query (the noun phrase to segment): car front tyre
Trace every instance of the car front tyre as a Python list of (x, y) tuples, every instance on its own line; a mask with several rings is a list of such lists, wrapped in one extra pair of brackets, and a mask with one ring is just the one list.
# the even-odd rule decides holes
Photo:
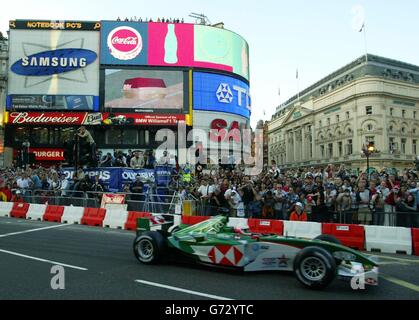
[(161, 259), (164, 253), (165, 245), (165, 240), (163, 236), (158, 232), (145, 232), (140, 235), (136, 238), (134, 242), (133, 247), (134, 254), (138, 261), (144, 264), (155, 264), (161, 261)]
[(297, 278), (302, 284), (311, 289), (320, 290), (318, 289), (323, 289), (329, 285), (334, 279), (336, 274), (336, 262), (332, 255), (325, 249), (318, 247), (306, 247), (298, 253), (294, 261), (294, 272)]

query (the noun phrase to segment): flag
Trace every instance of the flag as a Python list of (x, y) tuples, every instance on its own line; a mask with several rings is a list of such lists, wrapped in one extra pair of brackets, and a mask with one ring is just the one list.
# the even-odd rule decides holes
[(298, 69), (296, 71), (296, 78), (297, 80), (299, 76)]
[(362, 25), (360, 30), (358, 31), (361, 32), (365, 29), (365, 21)]

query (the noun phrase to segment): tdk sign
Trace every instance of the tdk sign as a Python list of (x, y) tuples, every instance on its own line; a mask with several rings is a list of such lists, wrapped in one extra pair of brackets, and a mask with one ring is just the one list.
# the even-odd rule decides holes
[(234, 98), (233, 95), (233, 94), (229, 85), (224, 83), (221, 83), (216, 93), (217, 97), (219, 102), (228, 104), (232, 103)]
[(32, 55), (24, 57), (13, 64), (11, 68), (12, 72), (24, 76), (47, 76), (69, 72), (84, 68), (91, 64), (97, 59), (97, 55), (94, 51), (83, 49), (75, 49), (72, 48), (68, 49), (60, 49), (42, 52)]
[(198, 72), (194, 72), (193, 82), (194, 92), (194, 110), (199, 110), (221, 112), (239, 115), (249, 119), (251, 114), (251, 101), (248, 84), (243, 81), (237, 79), (229, 76)]

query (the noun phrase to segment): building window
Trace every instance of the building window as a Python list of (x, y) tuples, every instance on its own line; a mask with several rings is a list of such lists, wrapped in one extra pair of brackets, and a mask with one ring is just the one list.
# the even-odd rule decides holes
[(406, 114), (406, 110), (402, 110), (402, 118), (405, 118)]
[(336, 115), (336, 122), (339, 123), (340, 121), (340, 116), (338, 115)]
[(348, 110), (346, 113), (346, 119), (349, 120), (350, 118), (350, 113)]
[(325, 149), (324, 145), (321, 145), (320, 148), (321, 158), (323, 159), (325, 156)]
[(391, 137), (390, 139), (389, 137), (389, 149), (390, 151), (394, 151), (395, 149), (395, 138)]
[(343, 153), (343, 142), (338, 142), (338, 149), (339, 157), (342, 157)]
[(412, 132), (415, 136), (417, 132), (416, 128), (415, 127), (413, 130), (412, 128)]
[(373, 131), (373, 125), (372, 124), (368, 124), (367, 127), (367, 131)]
[(13, 134), (14, 142), (19, 145), (25, 141), (25, 139), (26, 139), (30, 137), (30, 127), (18, 127), (16, 130), (14, 136)]
[(412, 150), (414, 155), (417, 155), (417, 141), (415, 138), (412, 143)]
[(394, 128), (393, 126), (390, 126), (389, 129), (390, 132), (393, 132)]
[[(60, 144), (63, 144), (67, 142), (67, 143), (73, 139), (75, 134), (75, 129), (73, 128), (62, 128), (60, 134)], [(96, 138), (94, 137), (93, 137), (94, 139)]]
[(322, 121), (320, 119), (319, 123), (319, 127), (322, 127)]
[(346, 153), (348, 156), (353, 154), (353, 143), (352, 139), (349, 139), (347, 142), (347, 148)]
[(49, 142), (49, 133), (48, 128), (34, 128), (31, 133), (32, 139), (35, 142), (39, 144), (48, 144)]
[(390, 116), (394, 116), (394, 109), (392, 108), (390, 108)]
[(401, 139), (401, 152), (402, 154), (406, 154), (406, 144), (407, 140), (405, 139)]
[(331, 123), (330, 118), (327, 118), (327, 124), (329, 127)]
[(113, 145), (121, 145), (122, 143), (122, 133), (121, 129), (115, 128), (111, 128), (106, 131), (106, 144)]
[(330, 143), (328, 145), (328, 157), (333, 157), (333, 145), (334, 144)]
[(413, 118), (416, 119), (417, 111), (413, 111)]
[(406, 128), (404, 127), (403, 126), (401, 130), (402, 134), (405, 134), (406, 132)]
[(373, 111), (372, 106), (366, 106), (366, 115), (372, 115), (373, 113)]
[(123, 137), (122, 142), (124, 145), (137, 145), (138, 143), (138, 133), (137, 129), (133, 128), (129, 128), (131, 129), (124, 129), (123, 133)]

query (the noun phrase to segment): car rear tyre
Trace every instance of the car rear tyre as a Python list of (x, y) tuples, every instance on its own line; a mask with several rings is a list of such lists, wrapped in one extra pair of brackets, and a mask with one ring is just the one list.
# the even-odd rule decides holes
[(294, 272), (297, 278), (302, 284), (311, 289), (322, 289), (326, 287), (334, 280), (336, 273), (336, 261), (328, 251), (320, 247), (306, 247), (298, 253), (294, 261)]
[(154, 264), (158, 263), (161, 259), (164, 253), (165, 246), (166, 246), (164, 237), (158, 232), (151, 231), (143, 233), (136, 238), (134, 242), (133, 248), (134, 254), (138, 261), (144, 264)]

